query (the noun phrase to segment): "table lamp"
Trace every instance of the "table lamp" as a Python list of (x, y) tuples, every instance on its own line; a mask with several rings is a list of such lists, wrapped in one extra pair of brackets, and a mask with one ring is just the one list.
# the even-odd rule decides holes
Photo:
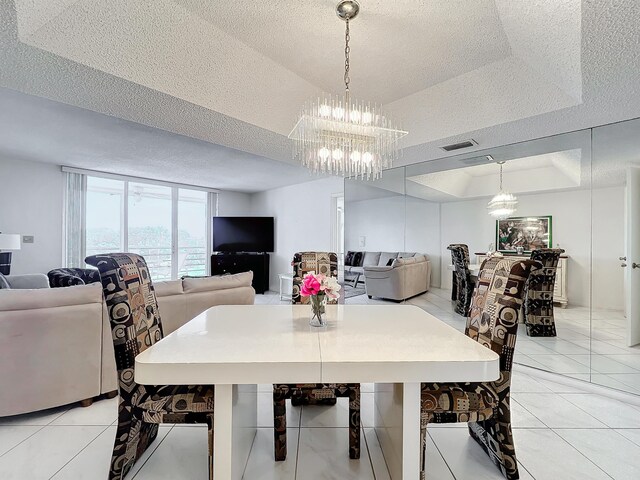
[(12, 252), (2, 250), (20, 250), (21, 246), (21, 239), (19, 234), (6, 234), (0, 233), (0, 274), (9, 275), (10, 271)]

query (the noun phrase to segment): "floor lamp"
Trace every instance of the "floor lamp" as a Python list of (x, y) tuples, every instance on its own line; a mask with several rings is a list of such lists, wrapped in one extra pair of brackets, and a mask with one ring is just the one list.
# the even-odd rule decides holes
[(10, 271), (12, 252), (2, 250), (20, 250), (21, 246), (21, 239), (19, 234), (4, 234), (0, 233), (0, 273), (4, 275), (9, 275)]

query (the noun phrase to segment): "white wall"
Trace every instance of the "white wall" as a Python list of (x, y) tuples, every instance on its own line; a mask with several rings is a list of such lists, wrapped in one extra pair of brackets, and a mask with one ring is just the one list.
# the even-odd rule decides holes
[(441, 255), (440, 251), (441, 239), (441, 230), (440, 226), (441, 220), (441, 207), (439, 203), (424, 200), (408, 196), (406, 199), (406, 219), (405, 242), (405, 251), (412, 252), (428, 253), (431, 263), (431, 285), (437, 287), (441, 285)]
[(60, 166), (0, 157), (0, 183), (2, 190), (2, 199), (0, 203), (0, 231), (7, 233), (15, 233), (34, 236), (34, 244), (23, 244), (21, 250), (13, 252), (11, 274), (46, 273), (50, 270), (61, 266), (62, 258), (62, 238), (63, 198), (64, 178)]
[[(569, 257), (567, 277), (569, 305), (585, 306), (590, 304), (591, 253), (592, 227), (590, 213), (591, 195), (590, 190), (524, 195), (519, 195), (518, 216), (552, 215), (553, 247), (560, 245)], [(623, 302), (622, 276), (618, 263), (614, 261), (623, 251), (624, 214), (623, 187), (593, 190), (593, 235), (594, 249), (593, 308), (622, 308)], [(451, 243), (468, 243), (473, 261), (475, 261), (474, 252), (487, 252), (490, 243), (495, 243), (495, 221), (488, 216), (486, 208), (486, 199), (444, 203), (441, 208), (442, 244), (442, 270), (451, 263), (450, 253), (445, 247)], [(443, 275), (443, 288), (451, 288), (450, 275)]]
[[(440, 286), (440, 204), (408, 196), (394, 196), (359, 201), (346, 202), (345, 211), (345, 250), (400, 252), (418, 252), (428, 254), (432, 263), (431, 285)], [(361, 236), (365, 236), (365, 246), (361, 246), (359, 242)]]
[(278, 291), (278, 273), (290, 273), (293, 254), (299, 251), (328, 251), (331, 247), (331, 216), (332, 194), (342, 194), (344, 189), (344, 179), (337, 177), (331, 177), (252, 194), (251, 200), (252, 214), (258, 216), (275, 216), (275, 252), (271, 254), (270, 267), (270, 289)]
[(227, 191), (220, 191), (218, 195), (218, 216), (250, 216), (252, 207), (251, 198), (252, 200), (252, 194), (239, 192)]
[[(405, 246), (405, 199), (403, 195), (357, 201), (345, 202), (345, 252), (350, 250), (361, 251), (405, 252)], [(364, 246), (359, 243), (361, 237), (366, 237)]]

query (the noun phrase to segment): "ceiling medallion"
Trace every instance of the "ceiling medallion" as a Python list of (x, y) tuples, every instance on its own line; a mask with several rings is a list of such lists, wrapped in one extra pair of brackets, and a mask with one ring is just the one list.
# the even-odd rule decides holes
[(303, 107), (297, 122), (288, 137), (293, 141), (293, 156), (300, 159), (301, 163), (315, 173), (328, 173), (370, 180), (379, 178), (384, 169), (390, 168), (399, 155), (398, 140), (409, 133), (398, 129), (383, 113), (379, 105), (352, 99), (350, 93), (350, 38), (349, 23), (359, 14), (360, 6), (356, 0), (343, 0), (336, 6), (336, 15), (346, 22), (345, 45), (345, 69), (344, 76), (345, 92), (344, 96), (327, 94), (307, 101)]
[(500, 176), (499, 193), (493, 197), (487, 206), (490, 215), (497, 219), (505, 219), (511, 216), (516, 212), (518, 201), (515, 195), (503, 190), (503, 167), (504, 161), (498, 161), (500, 168)]

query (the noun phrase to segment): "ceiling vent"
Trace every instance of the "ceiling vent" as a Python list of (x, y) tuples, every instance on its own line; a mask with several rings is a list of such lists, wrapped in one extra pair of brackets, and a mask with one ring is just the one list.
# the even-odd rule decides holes
[(472, 139), (471, 139), (460, 142), (440, 147), (443, 150), (448, 152), (471, 147), (477, 145), (477, 142)]
[(482, 165), (483, 164), (491, 163), (495, 162), (494, 158), (490, 155), (484, 155), (482, 156), (474, 157), (466, 159), (461, 159), (460, 162), (468, 166)]

